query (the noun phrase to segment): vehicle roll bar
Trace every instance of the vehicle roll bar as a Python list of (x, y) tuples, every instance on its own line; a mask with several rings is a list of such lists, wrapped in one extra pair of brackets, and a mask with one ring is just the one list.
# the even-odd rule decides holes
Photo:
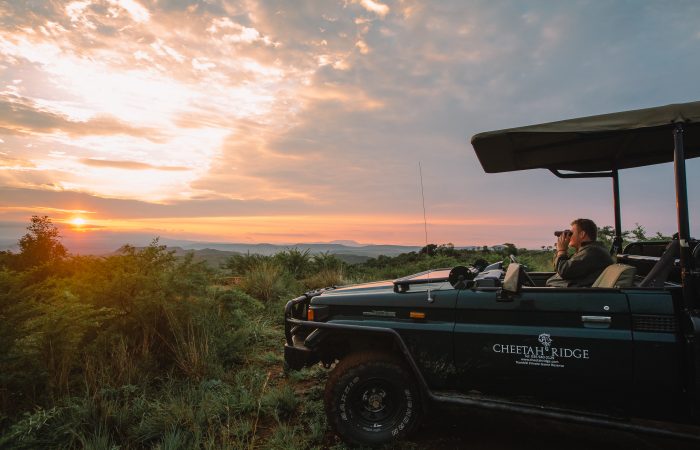
[(613, 186), (613, 198), (615, 229), (615, 235), (610, 253), (615, 255), (621, 252), (623, 243), (622, 234), (620, 200), (619, 179), (618, 169), (616, 168), (608, 172), (585, 172), (563, 173), (556, 169), (549, 169), (553, 174), (560, 178), (566, 179), (577, 178), (611, 178)]

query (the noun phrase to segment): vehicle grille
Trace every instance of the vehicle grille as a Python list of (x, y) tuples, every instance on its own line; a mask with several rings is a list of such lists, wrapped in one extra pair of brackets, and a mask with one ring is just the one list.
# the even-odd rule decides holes
[(649, 315), (633, 315), (633, 330), (636, 331), (669, 332), (676, 332), (678, 328), (676, 318), (671, 316)]

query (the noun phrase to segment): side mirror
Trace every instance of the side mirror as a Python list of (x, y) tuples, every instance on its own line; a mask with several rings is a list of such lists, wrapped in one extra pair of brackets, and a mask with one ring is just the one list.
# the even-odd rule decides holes
[(518, 293), (522, 284), (520, 281), (520, 275), (523, 267), (518, 263), (511, 262), (508, 267), (501, 288), (499, 291), (497, 297), (499, 301), (511, 301), (514, 296)]

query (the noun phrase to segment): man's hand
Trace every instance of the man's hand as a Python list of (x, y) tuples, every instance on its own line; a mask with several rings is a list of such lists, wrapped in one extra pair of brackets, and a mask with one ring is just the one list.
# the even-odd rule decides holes
[(571, 236), (569, 233), (562, 233), (558, 238), (556, 245), (557, 250), (557, 254), (562, 253), (566, 254), (568, 250), (569, 243)]

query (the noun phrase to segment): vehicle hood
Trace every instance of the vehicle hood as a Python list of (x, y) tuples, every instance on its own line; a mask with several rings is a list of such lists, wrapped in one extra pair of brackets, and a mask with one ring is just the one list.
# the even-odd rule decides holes
[[(406, 306), (416, 299), (421, 298), (420, 302), (424, 302), (427, 289), (433, 292), (433, 296), (441, 296), (440, 291), (444, 290), (454, 292), (450, 284), (444, 281), (436, 281), (435, 283), (423, 284), (409, 292), (399, 293), (394, 290), (394, 280), (387, 280), (383, 281), (344, 286), (326, 291), (322, 294), (315, 297), (311, 300), (312, 304), (367, 306), (396, 306), (401, 305)], [(420, 295), (417, 298), (415, 294)]]
[(325, 292), (322, 296), (351, 295), (372, 294), (383, 293), (385, 292), (390, 293), (394, 291), (394, 285), (393, 280), (384, 280), (382, 281), (372, 282), (338, 287), (338, 288)]

